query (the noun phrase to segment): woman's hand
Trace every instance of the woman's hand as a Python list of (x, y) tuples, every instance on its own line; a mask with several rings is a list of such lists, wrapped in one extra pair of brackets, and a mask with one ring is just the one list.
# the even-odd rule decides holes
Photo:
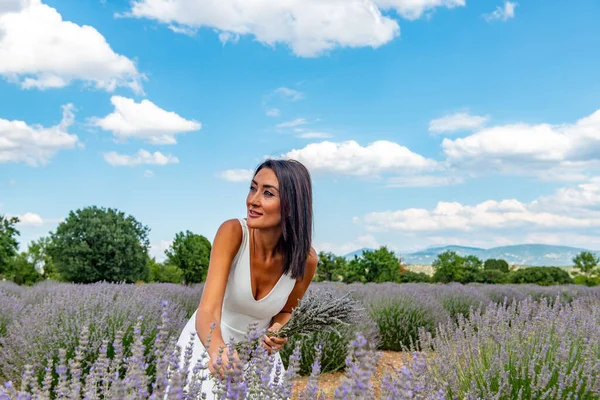
[[(288, 343), (288, 339), (284, 337), (269, 337), (268, 335), (264, 335), (263, 339), (264, 341), (264, 347), (266, 348), (270, 355), (279, 352), (282, 346)], [(275, 322), (268, 330), (268, 332), (275, 332), (279, 331), (282, 327), (281, 323)]]
[[(225, 347), (222, 353), (220, 355), (218, 350), (215, 351), (209, 354), (209, 358), (208, 367), (211, 374), (219, 379), (223, 379), (225, 373), (232, 371), (229, 368), (230, 360), (233, 365), (233, 369), (242, 369), (242, 363), (236, 350), (234, 350), (230, 355), (228, 347)], [(220, 366), (216, 363), (219, 361), (220, 356)]]

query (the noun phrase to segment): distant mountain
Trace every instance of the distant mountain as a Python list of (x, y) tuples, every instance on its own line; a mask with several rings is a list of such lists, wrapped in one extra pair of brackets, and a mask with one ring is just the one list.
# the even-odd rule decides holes
[(364, 251), (372, 251), (376, 249), (367, 248), (363, 248), (358, 250), (357, 250), (347, 254), (343, 256), (345, 258), (349, 260), (350, 260), (354, 259), (355, 255), (360, 257)]
[[(537, 244), (524, 244), (520, 245), (503, 246), (486, 249), (474, 247), (457, 246), (453, 245), (448, 246), (428, 248), (423, 250), (411, 253), (401, 253), (397, 255), (407, 264), (411, 264), (430, 265), (436, 259), (437, 255), (446, 251), (453, 251), (462, 256), (473, 255), (484, 261), (488, 259), (504, 259), (510, 264), (536, 266), (569, 266), (573, 265), (572, 259), (582, 251), (591, 251), (587, 249), (564, 246)], [(355, 254), (360, 256), (364, 250), (372, 250), (370, 249), (361, 249), (344, 256), (351, 260)], [(594, 253), (600, 256), (600, 251), (592, 251)]]

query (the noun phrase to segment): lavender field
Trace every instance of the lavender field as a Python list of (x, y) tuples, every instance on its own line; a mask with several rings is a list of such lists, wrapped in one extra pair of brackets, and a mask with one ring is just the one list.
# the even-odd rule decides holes
[[(577, 285), (561, 286), (457, 284), (351, 284), (313, 283), (309, 295), (319, 296), (325, 291), (341, 294), (349, 292), (365, 307), (360, 325), (339, 328), (339, 333), (321, 333), (306, 338), (292, 337), (282, 354), (287, 368), (277, 384), (264, 384), (269, 360), (261, 348), (250, 348), (241, 355), (247, 369), (242, 382), (235, 373), (228, 374), (220, 388), (224, 399), (242, 399), (319, 398), (318, 374), (341, 370), (345, 375), (333, 397), (337, 399), (575, 399), (597, 399), (600, 395), (600, 289)], [(179, 349), (174, 346), (180, 331), (198, 303), (203, 285), (189, 287), (171, 284), (107, 284), (76, 285), (46, 281), (32, 287), (22, 287), (9, 282), (0, 282), (0, 399), (115, 399), (185, 399), (200, 398), (202, 378), (186, 387), (187, 364), (179, 374), (175, 372)], [(373, 376), (382, 350), (397, 351), (404, 365), (400, 370), (389, 369), (387, 375), (375, 386)], [(301, 393), (293, 388), (298, 375), (309, 375), (308, 383)], [(207, 366), (198, 364), (195, 371), (200, 374)], [(260, 332), (249, 332), (249, 339), (259, 337)]]

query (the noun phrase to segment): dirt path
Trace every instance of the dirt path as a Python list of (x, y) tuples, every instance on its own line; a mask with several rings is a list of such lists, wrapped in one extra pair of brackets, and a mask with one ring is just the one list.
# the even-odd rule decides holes
[[(374, 386), (376, 399), (380, 394), (379, 386), (383, 377), (385, 376), (387, 371), (391, 371), (391, 366), (398, 368), (402, 365), (401, 354), (400, 352), (388, 351), (383, 351), (379, 361), (377, 369), (372, 380)], [(320, 376), (319, 381), (319, 389), (325, 393), (327, 399), (333, 399), (334, 392), (341, 382), (344, 376), (344, 372), (338, 372), (334, 373), (325, 373)], [(293, 399), (298, 399), (299, 395), (306, 386), (309, 377), (299, 377), (294, 386)]]

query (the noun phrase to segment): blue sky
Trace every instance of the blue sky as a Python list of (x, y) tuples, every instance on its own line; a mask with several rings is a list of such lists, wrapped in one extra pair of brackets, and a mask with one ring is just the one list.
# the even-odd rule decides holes
[(398, 251), (413, 251), (441, 243), (487, 247), (523, 243), (565, 244), (600, 250), (600, 78), (600, 25), (600, 3), (594, 0), (509, 2), (496, 0), (324, 0), (314, 1), (104, 0), (10, 0), (0, 5), (0, 213), (19, 215), (22, 246), (51, 230), (72, 210), (91, 205), (118, 208), (151, 227), (152, 254), (160, 258), (177, 231), (189, 230), (211, 238), (225, 219), (244, 216), (249, 172), (267, 156), (299, 159), (309, 167), (314, 179), (315, 248), (343, 254), (359, 248), (386, 245)]

